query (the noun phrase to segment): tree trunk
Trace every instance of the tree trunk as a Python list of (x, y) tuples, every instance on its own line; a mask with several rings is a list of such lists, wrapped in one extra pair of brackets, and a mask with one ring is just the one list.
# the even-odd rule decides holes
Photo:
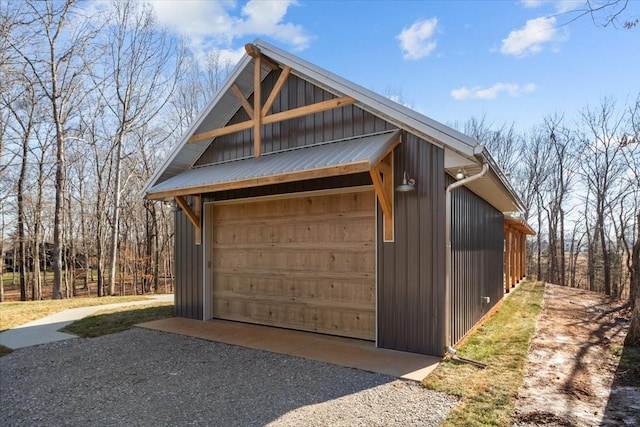
[[(20, 173), (17, 185), (18, 220), (17, 225), (17, 229), (19, 250), (19, 258), (18, 262), (20, 277), (20, 301), (27, 301), (26, 279), (27, 269), (27, 261), (25, 241), (26, 240), (24, 227), (25, 223), (24, 204), (24, 182), (26, 178), (28, 147), (27, 141), (23, 139), (22, 154), (22, 159)], [(15, 260), (14, 258), (14, 270), (15, 268)]]
[(116, 265), (118, 250), (118, 235), (119, 227), (120, 205), (121, 193), (120, 189), (121, 183), (121, 173), (120, 168), (122, 152), (122, 141), (118, 140), (115, 154), (115, 172), (114, 195), (114, 200), (112, 220), (111, 241), (111, 252), (109, 278), (109, 295), (115, 295)]
[(560, 281), (562, 286), (567, 286), (566, 277), (566, 271), (567, 265), (566, 267), (565, 246), (565, 233), (564, 229), (565, 225), (564, 220), (564, 211), (561, 207), (559, 210), (560, 230)]
[(53, 282), (53, 299), (62, 299), (62, 270), (63, 264), (62, 231), (61, 227), (64, 203), (65, 159), (65, 151), (62, 124), (58, 122), (56, 125), (56, 146), (57, 150), (56, 157), (55, 188), (55, 200), (53, 242), (53, 271), (54, 275)]
[(640, 347), (640, 213), (637, 216), (637, 232), (636, 241), (633, 247), (632, 256), (632, 265), (630, 271), (630, 293), (632, 308), (633, 308), (630, 327), (625, 340), (625, 345), (636, 347)]

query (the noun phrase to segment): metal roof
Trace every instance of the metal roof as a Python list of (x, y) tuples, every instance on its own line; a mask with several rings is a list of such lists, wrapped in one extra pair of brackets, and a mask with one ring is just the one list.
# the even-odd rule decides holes
[(322, 176), (340, 175), (348, 173), (366, 172), (384, 156), (401, 135), (399, 129), (320, 144), (266, 154), (260, 157), (237, 160), (190, 169), (154, 186), (148, 190), (148, 197), (153, 199), (169, 197), (178, 193), (182, 195), (259, 185), (263, 183), (282, 182), (313, 178), (318, 171), (322, 171)]
[[(259, 48), (261, 52), (275, 62), (292, 68), (291, 73), (320, 87), (337, 96), (350, 96), (355, 99), (357, 106), (396, 125), (399, 129), (403, 129), (447, 150), (453, 151), (479, 165), (481, 161), (476, 157), (474, 151), (477, 141), (468, 136), (374, 92), (347, 80), (285, 51), (279, 49), (261, 40), (257, 40), (253, 43)], [(210, 144), (211, 139), (189, 144), (188, 139), (195, 134), (224, 126), (242, 106), (231, 90), (231, 86), (235, 83), (246, 98), (253, 92), (253, 69), (250, 55), (244, 55), (227, 79), (212, 101), (193, 124), (159, 169), (158, 168), (145, 185), (143, 192), (147, 193), (161, 183), (190, 169)], [(493, 185), (513, 200), (515, 209), (521, 209), (522, 203), (504, 175), (495, 163), (491, 163)], [(263, 64), (261, 71), (262, 80), (270, 72), (270, 68)]]

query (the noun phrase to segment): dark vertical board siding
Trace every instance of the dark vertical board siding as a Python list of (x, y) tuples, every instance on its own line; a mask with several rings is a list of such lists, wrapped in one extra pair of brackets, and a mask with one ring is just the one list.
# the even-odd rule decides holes
[(395, 186), (401, 182), (405, 169), (416, 182), (416, 192), (394, 194), (394, 219), (395, 231), (394, 242), (383, 242), (383, 215), (378, 206), (378, 345), (385, 348), (427, 354), (442, 355), (444, 347), (444, 312), (442, 308), (444, 284), (444, 252), (445, 248), (444, 233), (445, 221), (444, 188), (444, 150), (403, 131), (403, 141), (394, 152)]
[(175, 301), (176, 299), (175, 312), (176, 316), (195, 319), (202, 319), (203, 312), (202, 279), (202, 245), (195, 245), (195, 239), (194, 228), (191, 223), (183, 212), (181, 211), (175, 213), (175, 238), (174, 242), (175, 258)]
[[(264, 153), (276, 151), (391, 129), (396, 128), (384, 120), (376, 117), (354, 105), (343, 107), (263, 126), (262, 135), (262, 147)], [(333, 99), (334, 95), (294, 75), (290, 75), (275, 101), (271, 111), (275, 113), (327, 100)], [(198, 166), (251, 156), (253, 152), (253, 130), (246, 130), (238, 133), (217, 137), (196, 162)], [(271, 72), (262, 82), (262, 101), (265, 102), (280, 73)], [(228, 124), (238, 123), (250, 119), (244, 109), (240, 108)], [(253, 106), (253, 95), (248, 100)]]
[[(452, 219), (451, 223), (452, 267), (451, 283), (452, 289), (452, 310), (451, 314), (452, 330), (452, 339), (454, 343), (460, 340), (480, 319), (492, 307), (503, 297), (504, 234), (502, 213), (495, 209), (485, 201), (466, 188), (462, 187), (452, 191)], [(481, 297), (490, 297), (490, 304), (482, 303)], [(446, 176), (447, 184), (454, 182), (453, 178)]]

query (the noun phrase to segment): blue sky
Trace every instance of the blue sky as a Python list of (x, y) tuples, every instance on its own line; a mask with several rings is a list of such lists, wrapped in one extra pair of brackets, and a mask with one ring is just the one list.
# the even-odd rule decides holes
[[(384, 95), (400, 95), (402, 101), (423, 114), (444, 123), (461, 122), (484, 115), (492, 122), (514, 122), (517, 128), (526, 129), (542, 120), (544, 115), (561, 112), (571, 121), (584, 106), (596, 106), (605, 97), (610, 97), (622, 104), (640, 94), (640, 29), (600, 28), (587, 16), (567, 24), (574, 15), (566, 12), (583, 6), (583, 2), (543, 0), (507, 1), (251, 1), (181, 1), (159, 0), (152, 2), (160, 23), (188, 39), (193, 49), (202, 52), (218, 48), (224, 57), (234, 61), (242, 54), (244, 43), (260, 38), (361, 85)], [(640, 1), (631, 1), (625, 13), (637, 17), (640, 13)]]

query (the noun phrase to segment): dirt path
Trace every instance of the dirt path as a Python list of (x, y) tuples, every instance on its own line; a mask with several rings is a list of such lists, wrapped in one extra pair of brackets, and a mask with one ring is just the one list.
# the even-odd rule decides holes
[(617, 361), (613, 350), (623, 342), (628, 325), (622, 303), (610, 301), (601, 295), (587, 291), (547, 284), (544, 297), (544, 311), (538, 322), (528, 359), (524, 384), (520, 389), (516, 406), (516, 426), (553, 425), (557, 426), (640, 425), (640, 384), (629, 385), (614, 383)]

